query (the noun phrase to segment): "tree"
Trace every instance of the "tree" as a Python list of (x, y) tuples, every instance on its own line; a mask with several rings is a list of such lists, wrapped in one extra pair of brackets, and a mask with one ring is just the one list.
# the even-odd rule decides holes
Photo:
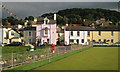
[(33, 16), (29, 16), (28, 19), (29, 20), (34, 21), (34, 17)]
[(28, 18), (26, 16), (24, 20), (28, 20)]
[(33, 25), (32, 24), (30, 20), (27, 24), (29, 26)]

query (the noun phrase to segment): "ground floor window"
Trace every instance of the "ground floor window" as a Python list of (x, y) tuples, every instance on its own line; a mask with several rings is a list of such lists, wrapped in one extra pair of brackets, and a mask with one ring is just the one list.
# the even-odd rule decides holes
[(114, 42), (112, 38), (111, 41), (112, 44)]
[(47, 43), (49, 43), (49, 39), (47, 39)]
[(84, 39), (82, 39), (82, 43), (84, 43)]
[(106, 43), (106, 39), (104, 39), (105, 44)]
[(79, 39), (77, 39), (77, 44), (79, 44)]
[(74, 42), (74, 40), (72, 39), (70, 39), (70, 42)]
[(102, 39), (99, 39), (99, 43), (101, 40)]
[(29, 39), (29, 43), (31, 44), (32, 43), (32, 39)]

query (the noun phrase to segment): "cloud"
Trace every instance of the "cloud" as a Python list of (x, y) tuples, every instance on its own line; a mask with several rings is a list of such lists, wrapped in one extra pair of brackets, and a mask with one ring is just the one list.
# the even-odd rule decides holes
[(1, 0), (4, 2), (118, 2), (120, 0)]
[[(45, 13), (54, 12), (64, 9), (71, 8), (98, 8), (113, 9), (113, 10), (117, 9), (118, 3), (116, 2), (3, 2), (4, 5), (14, 13), (18, 16), (22, 18), (25, 18), (27, 16), (32, 16), (36, 17), (41, 15)], [(3, 13), (3, 17), (5, 17), (9, 16), (6, 11), (2, 11)]]

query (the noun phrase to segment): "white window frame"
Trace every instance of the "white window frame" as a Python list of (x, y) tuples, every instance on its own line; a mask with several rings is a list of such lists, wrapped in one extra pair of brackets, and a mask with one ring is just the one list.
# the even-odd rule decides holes
[[(31, 37), (32, 37), (32, 31), (28, 31), (28, 37)], [(31, 36), (29, 34), (29, 32), (31, 32)]]

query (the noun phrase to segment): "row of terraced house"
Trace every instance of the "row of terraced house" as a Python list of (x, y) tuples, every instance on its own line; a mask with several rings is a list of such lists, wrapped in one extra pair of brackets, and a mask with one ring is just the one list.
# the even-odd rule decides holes
[[(38, 17), (34, 18), (34, 21), (32, 22), (32, 26), (27, 26), (27, 23), (28, 21), (25, 22), (25, 26), (22, 31), (17, 32), (13, 30), (10, 29), (12, 28), (9, 28), (11, 32), (10, 33), (13, 37), (8, 42), (9, 38), (6, 42), (4, 38), (4, 43), (5, 41), (8, 45), (11, 42), (22, 42), (27, 46), (29, 44), (36, 44), (38, 46), (48, 43), (46, 44), (52, 44), (57, 45), (58, 43), (56, 42), (60, 41), (59, 39), (63, 40), (63, 43), (66, 45), (73, 44), (77, 44), (88, 45), (92, 42), (96, 42), (100, 41), (105, 42), (111, 45), (114, 43), (119, 42), (120, 40), (119, 41), (120, 35), (120, 30), (118, 26), (110, 27), (109, 28), (109, 24), (112, 22), (106, 21), (102, 18), (101, 17), (101, 21), (102, 23), (98, 22), (100, 23), (93, 22), (85, 23), (90, 26), (81, 26), (78, 24), (66, 24), (65, 26), (59, 27), (57, 26), (56, 15), (57, 14), (54, 14), (54, 18), (52, 19), (46, 18), (48, 17), (42, 18), (44, 17)], [(21, 32), (23, 36), (24, 37), (19, 37), (21, 36), (19, 32)]]
[[(66, 45), (73, 44), (78, 44), (87, 45), (91, 43), (89, 42), (95, 42), (100, 41), (105, 42), (110, 44), (110, 45), (114, 43), (119, 42), (120, 35), (119, 32), (120, 34), (119, 28), (118, 26), (114, 27), (104, 27), (106, 26), (102, 27), (103, 26), (99, 27), (95, 27), (97, 26), (93, 23), (95, 22), (91, 23), (92, 26), (91, 27), (85, 26), (80, 26), (77, 24), (66, 24), (66, 26), (62, 26), (65, 28), (63, 28), (63, 32), (58, 32), (59, 29), (58, 28), (56, 22), (56, 14), (54, 14), (54, 18), (53, 19), (43, 18), (39, 17), (34, 19), (34, 27), (29, 27), (26, 28), (24, 29), (28, 31), (25, 31), (24, 32), (24, 38), (25, 44), (32, 43), (36, 43), (37, 45), (41, 45), (45, 43), (54, 44), (56, 45), (59, 38), (62, 38), (64, 40), (64, 44)], [(104, 19), (101, 20), (104, 22)], [(33, 36), (32, 38), (30, 37)], [(28, 28), (28, 30), (26, 29)]]

